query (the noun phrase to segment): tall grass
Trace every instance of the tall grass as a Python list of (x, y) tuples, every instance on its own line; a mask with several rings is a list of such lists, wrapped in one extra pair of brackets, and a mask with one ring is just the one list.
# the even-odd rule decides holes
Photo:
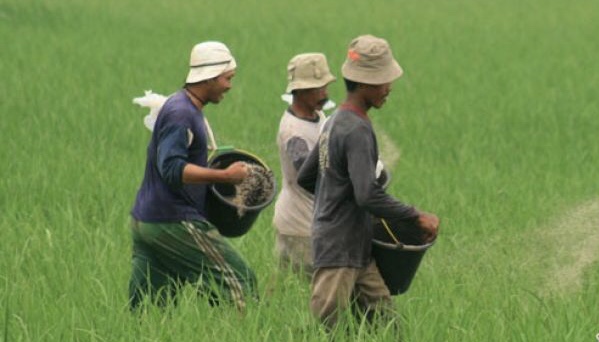
[[(274, 139), (284, 104), (279, 98), (286, 84), (285, 65), (295, 53), (324, 51), (338, 80), (330, 88), (331, 98), (341, 103), (344, 93), (339, 71), (350, 39), (368, 32), (388, 39), (406, 73), (397, 83), (385, 108), (371, 113), (375, 128), (389, 136), (402, 155), (392, 168), (393, 182), (389, 190), (403, 200), (440, 215), (443, 223), (441, 239), (428, 253), (409, 292), (395, 299), (405, 341), (590, 341), (599, 330), (597, 260), (584, 270), (580, 287), (563, 293), (543, 293), (554, 249), (575, 251), (597, 228), (571, 230), (580, 236), (563, 243), (539, 238), (558, 226), (562, 216), (599, 197), (598, 97), (599, 82), (597, 1), (516, 1), (315, 1), (291, 3), (274, 1), (164, 2), (73, 0), (54, 1), (4, 0), (0, 5), (0, 76), (0, 160), (0, 338), (6, 341), (327, 341), (328, 337), (312, 319), (308, 309), (309, 285), (290, 274), (277, 274), (273, 251), (272, 206), (264, 211), (250, 234), (231, 241), (258, 273), (262, 301), (250, 304), (244, 316), (229, 307), (212, 308), (186, 288), (177, 306), (162, 310), (150, 307), (142, 316), (132, 316), (127, 308), (130, 249), (128, 214), (143, 171), (145, 149), (149, 136), (141, 121), (146, 112), (130, 102), (147, 88), (167, 95), (179, 89), (184, 78), (189, 50), (196, 42), (213, 39), (228, 43), (240, 64), (233, 88), (222, 104), (205, 109), (220, 143), (239, 146), (259, 154), (280, 175)], [(373, 333), (357, 325), (339, 339), (395, 341), (397, 336), (388, 329)]]

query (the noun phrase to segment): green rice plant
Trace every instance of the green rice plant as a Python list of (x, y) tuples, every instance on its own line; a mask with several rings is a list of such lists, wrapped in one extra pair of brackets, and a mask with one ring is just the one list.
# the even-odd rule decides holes
[[(131, 315), (127, 303), (127, 283), (130, 271), (129, 211), (141, 179), (149, 134), (141, 122), (146, 112), (131, 103), (147, 89), (166, 95), (179, 90), (187, 71), (188, 53), (195, 42), (218, 39), (230, 46), (239, 64), (233, 88), (221, 104), (205, 108), (218, 142), (245, 149), (261, 156), (281, 180), (275, 141), (278, 120), (287, 105), (279, 99), (286, 85), (285, 64), (297, 52), (324, 52), (338, 80), (329, 87), (330, 97), (339, 105), (345, 96), (340, 71), (350, 39), (368, 32), (388, 39), (404, 71), (384, 108), (369, 113), (381, 143), (385, 135), (392, 181), (388, 191), (404, 201), (439, 214), (443, 224), (438, 242), (426, 255), (408, 293), (394, 298), (403, 341), (591, 341), (599, 331), (597, 252), (592, 248), (597, 238), (599, 145), (597, 141), (599, 102), (595, 92), (599, 87), (597, 1), (438, 1), (425, 2), (380, 0), (366, 2), (329, 0), (291, 3), (279, 1), (159, 2), (76, 0), (4, 0), (0, 5), (0, 77), (0, 159), (0, 340), (8, 341), (328, 341), (330, 337), (309, 313), (310, 283), (278, 269), (274, 251), (273, 206), (263, 211), (249, 234), (231, 241), (258, 274), (261, 301), (249, 303), (244, 315), (229, 306), (212, 307), (188, 285), (174, 304), (162, 309), (150, 304), (141, 315)], [(340, 341), (396, 341), (399, 335), (388, 326), (373, 332), (360, 321), (350, 321), (332, 333)]]

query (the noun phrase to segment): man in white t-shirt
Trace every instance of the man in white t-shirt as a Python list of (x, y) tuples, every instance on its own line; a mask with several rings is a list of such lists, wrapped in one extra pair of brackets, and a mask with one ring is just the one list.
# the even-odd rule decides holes
[(282, 269), (291, 268), (293, 271), (311, 276), (312, 268), (311, 231), (313, 212), (313, 196), (297, 184), (297, 173), (310, 151), (315, 145), (325, 118), (322, 108), (328, 100), (327, 85), (336, 79), (330, 72), (326, 57), (320, 53), (306, 53), (297, 55), (291, 59), (287, 66), (288, 80), (287, 93), (292, 95), (292, 103), (285, 111), (281, 119), (277, 139), (283, 179), (282, 188), (275, 205), (275, 212), (273, 222), (276, 229), (276, 248)]

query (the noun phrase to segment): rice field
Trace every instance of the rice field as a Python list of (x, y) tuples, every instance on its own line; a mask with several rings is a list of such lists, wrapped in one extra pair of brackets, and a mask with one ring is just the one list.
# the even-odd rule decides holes
[[(141, 316), (130, 315), (127, 305), (127, 285), (130, 269), (129, 211), (142, 177), (149, 132), (142, 123), (147, 111), (131, 102), (146, 90), (168, 95), (182, 86), (192, 45), (205, 40), (221, 40), (230, 47), (239, 64), (233, 87), (221, 104), (205, 108), (218, 142), (247, 149), (263, 158), (281, 181), (275, 139), (279, 119), (287, 105), (280, 98), (286, 87), (286, 64), (295, 53), (324, 52), (338, 80), (328, 88), (332, 99), (340, 104), (345, 96), (340, 70), (349, 40), (365, 32), (386, 38), (405, 71), (383, 109), (371, 111), (383, 159), (393, 175), (388, 191), (403, 201), (439, 215), (442, 221), (440, 240), (427, 254), (408, 293), (395, 297), (403, 341), (594, 341), (599, 331), (599, 74), (598, 1), (568, 1), (378, 0), (368, 1), (197, 1), (1, 0), (0, 5), (0, 161), (0, 341), (329, 341), (329, 337), (309, 315), (309, 284), (295, 276), (277, 271), (272, 224), (273, 205), (263, 212), (248, 235), (230, 240), (257, 272), (262, 300), (250, 303), (244, 315), (229, 307), (212, 308), (189, 288), (181, 294), (178, 305), (161, 310), (151, 307)], [(375, 332), (356, 326), (335, 336), (340, 341), (396, 341), (400, 338), (388, 328)]]

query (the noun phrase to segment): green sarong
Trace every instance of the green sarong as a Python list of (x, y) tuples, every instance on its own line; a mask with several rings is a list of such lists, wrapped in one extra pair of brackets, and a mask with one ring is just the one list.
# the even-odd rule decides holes
[(244, 308), (247, 297), (257, 297), (257, 283), (255, 275), (242, 258), (218, 232), (214, 226), (205, 221), (198, 221), (174, 223), (146, 223), (133, 220), (132, 225), (133, 248), (132, 263), (132, 273), (129, 285), (130, 306), (134, 310), (147, 294), (157, 305), (165, 305), (169, 297), (174, 299), (178, 289), (185, 284), (191, 284), (197, 288), (200, 295), (207, 296), (211, 304), (217, 304), (223, 301), (230, 302), (240, 309)]

